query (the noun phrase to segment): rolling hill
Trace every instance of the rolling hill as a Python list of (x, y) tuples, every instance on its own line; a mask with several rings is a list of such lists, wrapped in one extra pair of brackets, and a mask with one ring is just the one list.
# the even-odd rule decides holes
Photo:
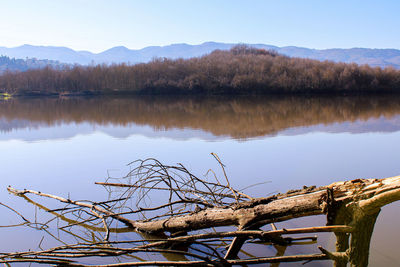
[[(175, 44), (164, 46), (151, 46), (137, 50), (129, 49), (123, 46), (114, 47), (100, 53), (94, 53), (87, 51), (76, 51), (66, 47), (24, 45), (12, 48), (0, 47), (0, 55), (7, 56), (13, 58), (31, 58), (52, 60), (70, 64), (79, 64), (83, 65), (94, 64), (126, 63), (131, 64), (150, 62), (154, 57), (164, 57), (172, 59), (198, 57), (211, 52), (217, 49), (224, 50), (228, 50), (237, 44), (229, 43), (207, 42), (199, 45), (179, 44)], [(315, 59), (323, 61), (328, 60), (338, 62), (365, 64), (372, 66), (386, 67), (391, 66), (400, 69), (400, 50), (394, 49), (378, 49), (362, 48), (340, 49), (329, 49), (321, 50), (292, 46), (280, 47), (262, 44), (249, 44), (250, 46), (274, 51), (288, 56)]]

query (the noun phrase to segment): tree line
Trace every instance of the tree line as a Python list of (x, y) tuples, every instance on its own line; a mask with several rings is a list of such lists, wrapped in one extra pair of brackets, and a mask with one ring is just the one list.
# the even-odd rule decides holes
[(243, 45), (239, 45), (228, 51), (217, 50), (205, 56), (188, 59), (177, 59), (157, 58), (148, 63), (132, 65), (122, 64), (86, 66), (65, 66), (61, 68), (53, 68), (49, 66), (38, 69), (31, 69), (24, 72), (15, 72), (7, 71), (0, 76), (0, 91), (17, 94), (98, 94), (132, 93), (155, 94), (182, 93), (195, 94), (231, 94), (276, 93), (298, 93), (351, 92), (400, 92), (400, 71), (390, 67), (386, 68), (372, 67), (365, 65), (338, 63), (299, 58), (293, 58), (278, 54), (276, 52), (253, 48)]
[(36, 69), (40, 68), (51, 67), (55, 69), (59, 69), (64, 67), (68, 64), (61, 63), (57, 61), (52, 60), (42, 59), (31, 58), (21, 59), (11, 58), (7, 56), (0, 56), (0, 74), (7, 72), (26, 71), (30, 69)]

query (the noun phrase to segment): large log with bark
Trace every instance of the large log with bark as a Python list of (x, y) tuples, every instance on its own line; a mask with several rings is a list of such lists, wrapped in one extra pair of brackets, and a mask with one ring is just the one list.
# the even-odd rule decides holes
[[(385, 205), (400, 199), (400, 176), (381, 179), (359, 179), (335, 183), (317, 188), (313, 186), (264, 198), (253, 198), (232, 188), (226, 176), (223, 163), (221, 163), (226, 182), (222, 183), (217, 178), (212, 182), (196, 177), (181, 165), (175, 166), (166, 166), (155, 160), (140, 161), (127, 177), (135, 176), (134, 182), (116, 183), (107, 182), (97, 183), (108, 188), (125, 190), (117, 197), (103, 202), (77, 201), (29, 189), (19, 190), (9, 187), (9, 191), (17, 195), (25, 197), (29, 194), (55, 199), (71, 206), (88, 210), (93, 217), (80, 222), (72, 223), (68, 221), (69, 226), (81, 224), (91, 220), (102, 220), (107, 233), (105, 238), (107, 241), (109, 230), (107, 220), (111, 219), (119, 221), (136, 231), (145, 234), (164, 236), (162, 240), (134, 248), (140, 250), (180, 243), (190, 243), (209, 238), (233, 238), (231, 244), (223, 257), (218, 257), (210, 262), (200, 257), (199, 260), (207, 264), (233, 265), (240, 249), (247, 240), (257, 238), (278, 244), (289, 242), (294, 239), (281, 237), (282, 235), (323, 231), (334, 231), (337, 237), (336, 252), (330, 252), (321, 247), (322, 254), (307, 256), (309, 260), (332, 259), (336, 266), (346, 266), (348, 261), (354, 266), (367, 266), (370, 240), (375, 221), (381, 208)], [(268, 224), (301, 217), (326, 213), (328, 226), (303, 229), (282, 230), (274, 229), (271, 232), (259, 229)], [(142, 199), (155, 192), (168, 198), (165, 202), (153, 207), (143, 207)], [(196, 231), (220, 226), (235, 226), (239, 231), (200, 234)], [(134, 195), (137, 200), (136, 207), (126, 207), (127, 199), (132, 199)], [(131, 217), (145, 212), (153, 214), (143, 219)], [(280, 262), (279, 259), (266, 258), (257, 262)], [(292, 256), (282, 256), (281, 261), (295, 260)], [(304, 260), (304, 256), (299, 256), (297, 260)], [(239, 260), (234, 264), (244, 264)]]
[[(134, 221), (99, 206), (76, 201), (28, 189), (20, 190), (9, 187), (9, 191), (18, 195), (33, 194), (56, 199), (62, 202), (93, 209), (108, 216), (115, 218), (139, 231), (148, 233), (190, 231), (213, 227), (234, 225), (242, 229), (247, 228), (256, 228), (274, 222), (284, 221), (295, 218), (313, 215), (328, 214), (328, 219), (332, 224), (339, 209), (344, 208), (352, 210), (367, 216), (376, 213), (383, 206), (400, 199), (400, 176), (382, 179), (360, 179), (343, 182), (337, 182), (330, 185), (317, 188), (311, 187), (298, 190), (292, 190), (284, 194), (279, 194), (265, 198), (259, 198), (222, 207), (210, 207), (182, 216), (177, 215), (167, 219), (147, 221)], [(128, 187), (131, 185), (121, 184), (110, 184), (113, 186)], [(107, 183), (97, 183), (104, 185), (111, 185)]]

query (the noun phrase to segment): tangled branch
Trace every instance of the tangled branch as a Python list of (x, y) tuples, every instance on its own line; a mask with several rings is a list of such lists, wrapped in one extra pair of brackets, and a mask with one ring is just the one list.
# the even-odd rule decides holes
[[(109, 193), (109, 199), (104, 201), (76, 200), (28, 189), (20, 190), (8, 187), (8, 191), (23, 198), (30, 203), (51, 214), (55, 217), (43, 223), (32, 223), (13, 208), (0, 203), (20, 217), (24, 225), (37, 226), (64, 245), (31, 252), (0, 253), (0, 262), (30, 262), (59, 265), (86, 266), (79, 260), (94, 257), (117, 257), (120, 262), (108, 266), (182, 265), (223, 266), (280, 262), (320, 260), (333, 260), (339, 265), (349, 261), (355, 266), (367, 266), (369, 244), (362, 244), (357, 240), (370, 240), (375, 220), (381, 206), (400, 199), (400, 177), (381, 179), (361, 179), (345, 182), (340, 182), (324, 187), (307, 187), (268, 197), (255, 199), (233, 188), (229, 181), (223, 164), (217, 155), (213, 154), (222, 169), (224, 179), (219, 179), (214, 172), (212, 177), (198, 178), (180, 163), (175, 166), (165, 165), (155, 159), (137, 160), (128, 165), (132, 168), (127, 175), (117, 179), (109, 177), (106, 181), (96, 183), (105, 187)], [(243, 252), (247, 244), (259, 245), (274, 244), (286, 247), (291, 245), (312, 244), (317, 243), (317, 238), (313, 236), (294, 237), (293, 235), (314, 233), (318, 232), (334, 232), (338, 238), (338, 246), (345, 249), (334, 252), (318, 247), (322, 253), (306, 255), (284, 255), (284, 250), (268, 257), (257, 257)], [(326, 214), (329, 226), (315, 226), (297, 229), (279, 229), (272, 223), (315, 214)], [(55, 220), (61, 220), (62, 224), (58, 223), (56, 229), (74, 237), (78, 241), (73, 244), (64, 242), (51, 233), (51, 223)], [(50, 209), (27, 196), (32, 195), (56, 200), (65, 206), (54, 209)], [(146, 261), (141, 257), (150, 253), (159, 257), (164, 256), (168, 260)], [(131, 238), (120, 240), (111, 237), (120, 233), (130, 233)], [(215, 230), (219, 226), (234, 226), (238, 229), (226, 228)], [(171, 259), (169, 255), (179, 255), (179, 260)], [(75, 231), (75, 229), (85, 229), (85, 234)], [(263, 229), (267, 224), (271, 224), (271, 230)], [(125, 227), (120, 226), (121, 221)]]

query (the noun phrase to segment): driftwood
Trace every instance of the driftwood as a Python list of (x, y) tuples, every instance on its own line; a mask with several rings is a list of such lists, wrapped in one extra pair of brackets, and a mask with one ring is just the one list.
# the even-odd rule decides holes
[[(223, 179), (218, 179), (214, 172), (212, 181), (196, 177), (182, 165), (167, 166), (154, 159), (132, 162), (132, 172), (118, 182), (108, 181), (96, 183), (104, 186), (110, 191), (110, 199), (104, 202), (78, 201), (28, 189), (20, 190), (8, 187), (9, 192), (22, 197), (36, 205), (27, 195), (31, 194), (57, 200), (68, 205), (56, 210), (47, 210), (67, 223), (62, 229), (80, 227), (105, 233), (102, 240), (67, 245), (46, 250), (4, 254), (0, 256), (0, 262), (30, 261), (75, 266), (85, 266), (71, 259), (95, 256), (112, 256), (131, 255), (144, 252), (181, 254), (182, 258), (178, 261), (132, 261), (106, 266), (177, 265), (188, 265), (225, 266), (249, 264), (315, 260), (332, 260), (337, 267), (346, 266), (348, 262), (353, 266), (367, 266), (370, 240), (376, 219), (382, 206), (400, 199), (400, 176), (382, 179), (360, 179), (337, 183), (317, 188), (313, 186), (264, 198), (253, 198), (231, 187), (223, 166), (217, 155), (213, 154), (222, 167)], [(318, 232), (334, 232), (337, 238), (336, 251), (331, 252), (319, 246), (320, 254), (237, 258), (245, 244), (259, 240), (265, 243), (286, 246), (304, 239), (316, 242), (314, 237), (297, 238), (289, 235)], [(297, 229), (277, 229), (273, 223), (308, 216), (322, 214), (327, 215), (327, 226), (312, 227)], [(118, 232), (121, 229), (131, 229), (141, 234), (146, 239), (140, 240), (111, 241), (109, 237), (110, 232)], [(234, 226), (237, 231), (210, 231), (213, 227)], [(160, 203), (150, 206), (144, 204), (148, 198), (157, 199)], [(115, 228), (115, 222), (122, 222), (126, 228)], [(271, 223), (272, 230), (260, 229)], [(130, 248), (122, 247), (122, 244), (131, 244)]]

